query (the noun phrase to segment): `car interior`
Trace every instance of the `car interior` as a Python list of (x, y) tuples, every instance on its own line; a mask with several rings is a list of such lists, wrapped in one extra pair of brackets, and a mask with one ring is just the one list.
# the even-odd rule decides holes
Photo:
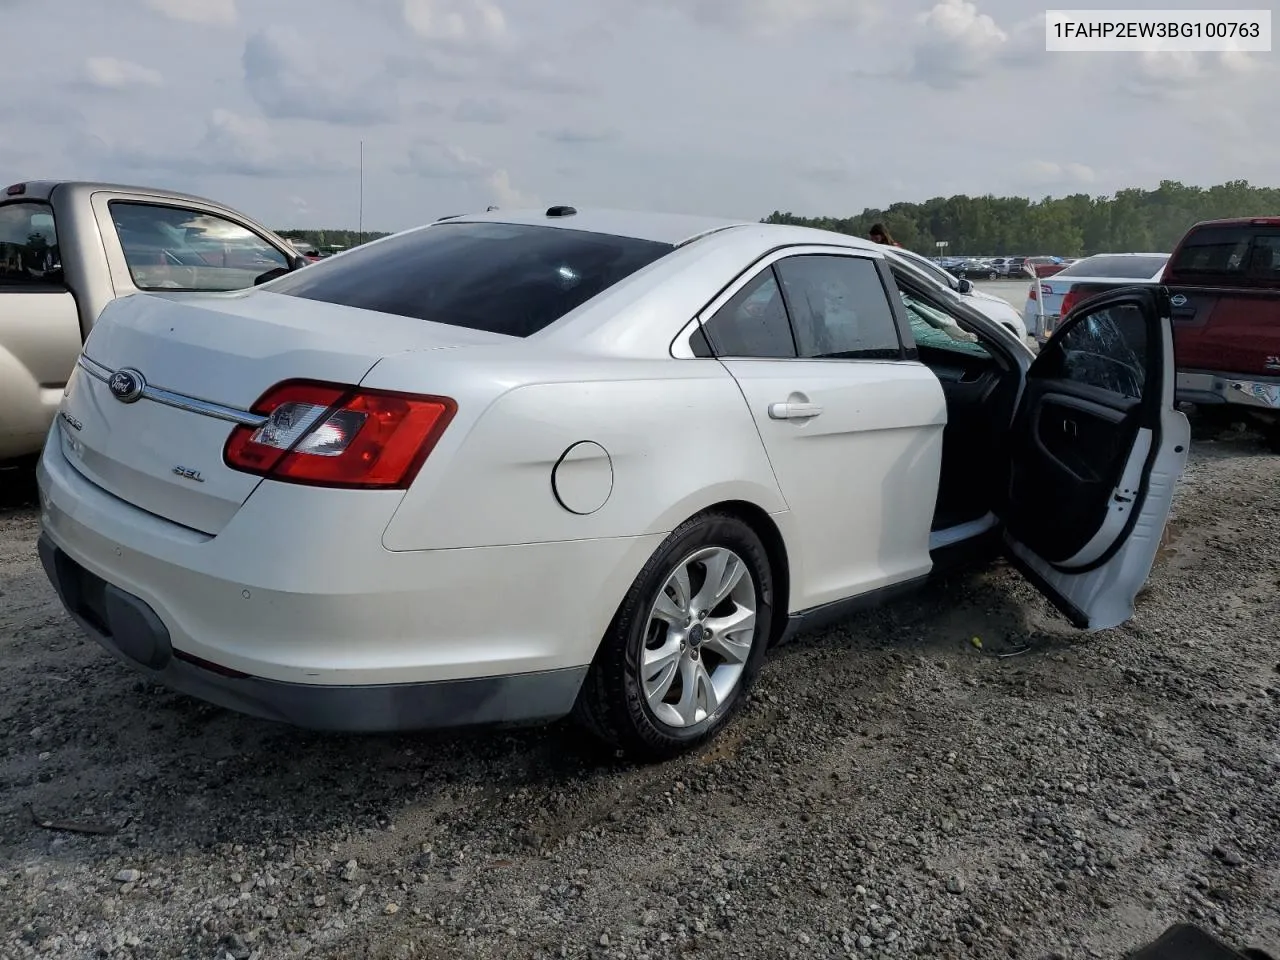
[(918, 349), (919, 359), (933, 371), (943, 386), (949, 419), (944, 431), (939, 491), (932, 529), (938, 531), (981, 519), (997, 505), (996, 497), (1002, 497), (1007, 476), (1009, 427), (1019, 389), (1019, 372), (1009, 346), (949, 308), (923, 283), (912, 278), (906, 271), (894, 267), (893, 271)]

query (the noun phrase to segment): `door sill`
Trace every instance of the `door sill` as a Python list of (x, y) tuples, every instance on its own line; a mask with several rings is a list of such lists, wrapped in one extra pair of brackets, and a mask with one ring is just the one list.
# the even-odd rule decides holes
[(875, 608), (916, 591), (929, 581), (930, 573), (908, 580), (878, 588), (868, 592), (817, 606), (789, 615), (786, 627), (774, 646), (788, 642), (800, 634), (811, 632), (849, 618), (856, 613)]

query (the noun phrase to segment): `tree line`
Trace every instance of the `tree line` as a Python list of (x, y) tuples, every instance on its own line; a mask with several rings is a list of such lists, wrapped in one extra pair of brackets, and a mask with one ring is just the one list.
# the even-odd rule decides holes
[[(1231, 217), (1280, 215), (1280, 189), (1254, 186), (1241, 179), (1205, 188), (1166, 179), (1154, 191), (1131, 187), (1109, 196), (1072, 195), (1035, 201), (1028, 198), (960, 195), (934, 198), (921, 203), (897, 202), (883, 209), (870, 208), (850, 217), (804, 217), (775, 210), (763, 222), (805, 225), (865, 237), (872, 223), (883, 223), (897, 242), (908, 248), (931, 256), (939, 252), (936, 241), (947, 241), (947, 255), (1054, 255), (1076, 257), (1105, 252), (1170, 252), (1191, 224), (1204, 220)], [(279, 230), (281, 237), (311, 244), (322, 250), (350, 247), (388, 235), (382, 232), (343, 229)]]
[(935, 243), (947, 240), (946, 255), (1054, 255), (1076, 257), (1106, 252), (1170, 252), (1189, 227), (1199, 221), (1219, 218), (1280, 215), (1280, 189), (1253, 186), (1242, 179), (1204, 188), (1166, 179), (1154, 191), (1131, 187), (1109, 196), (1074, 195), (1033, 201), (1028, 198), (962, 195), (930, 199), (922, 203), (895, 203), (884, 209), (868, 209), (849, 217), (806, 217), (775, 211), (762, 222), (804, 225), (865, 237), (872, 223), (883, 223), (895, 240), (907, 248), (930, 256), (940, 252)]

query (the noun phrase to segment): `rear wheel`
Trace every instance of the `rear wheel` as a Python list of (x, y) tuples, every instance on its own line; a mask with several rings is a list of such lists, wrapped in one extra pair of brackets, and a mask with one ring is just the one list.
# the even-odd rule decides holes
[(693, 518), (672, 532), (641, 571), (621, 605), (599, 649), (575, 707), (575, 715), (596, 737), (631, 754), (653, 760), (672, 757), (708, 740), (722, 728), (758, 673), (768, 642), (772, 613), (773, 582), (767, 553), (758, 535), (739, 518), (712, 512)]

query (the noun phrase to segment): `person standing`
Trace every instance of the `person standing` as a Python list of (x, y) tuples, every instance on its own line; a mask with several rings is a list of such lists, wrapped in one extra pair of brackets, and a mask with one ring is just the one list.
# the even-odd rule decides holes
[(876, 223), (871, 226), (868, 236), (875, 243), (898, 247), (902, 244), (895, 242), (882, 223)]

